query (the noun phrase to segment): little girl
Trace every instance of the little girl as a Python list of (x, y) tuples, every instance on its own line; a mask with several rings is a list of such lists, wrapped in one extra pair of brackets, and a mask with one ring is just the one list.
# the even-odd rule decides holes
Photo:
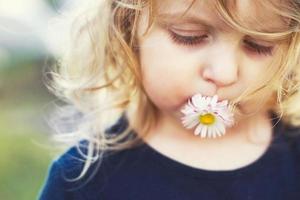
[(217, 199), (240, 200), (248, 199), (259, 200), (300, 200), (300, 129), (300, 107), (298, 103), (300, 99), (299, 85), (300, 81), (300, 4), (299, 0), (234, 0), (95, 0), (89, 9), (75, 15), (70, 43), (57, 69), (53, 70), (50, 87), (54, 93), (75, 107), (78, 111), (72, 130), (62, 132), (58, 138), (73, 145), (51, 165), (47, 179), (39, 195), (40, 200), (59, 200), (63, 199), (78, 200), (199, 200), (213, 200)]

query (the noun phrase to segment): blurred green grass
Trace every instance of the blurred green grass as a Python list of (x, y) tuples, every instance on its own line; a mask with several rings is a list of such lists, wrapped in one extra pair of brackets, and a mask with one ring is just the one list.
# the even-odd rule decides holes
[(41, 140), (41, 136), (40, 133), (36, 133), (33, 131), (28, 130), (24, 130), (22, 134), (13, 133), (9, 127), (1, 127), (0, 145), (1, 157), (1, 166), (0, 174), (1, 184), (0, 182), (1, 199), (13, 200), (14, 199), (36, 199), (39, 190), (42, 184), (45, 175), (45, 171), (50, 160), (49, 152), (46, 150), (38, 146), (35, 141), (37, 140)]
[(51, 136), (44, 123), (45, 123), (46, 106), (54, 99), (47, 91), (42, 82), (42, 68), (44, 65), (44, 59), (39, 60), (22, 60), (18, 63), (6, 68), (0, 69), (0, 78), (1, 82), (0, 89), (0, 178), (0, 200), (30, 200), (37, 199), (39, 193), (44, 183), (50, 163), (54, 157), (59, 152), (50, 143)]
[[(17, 34), (3, 34), (9, 38), (5, 42), (0, 44), (0, 200), (32, 200), (37, 198), (46, 178), (49, 166), (53, 158), (59, 154), (59, 150), (51, 142), (51, 136), (49, 131), (45, 126), (44, 117), (47, 111), (46, 107), (55, 98), (49, 94), (42, 81), (43, 76), (42, 72), (45, 65), (51, 65), (53, 60), (46, 57), (50, 54), (42, 41), (34, 35), (26, 35), (32, 31), (24, 30)], [(45, 0), (55, 13), (59, 11), (65, 0)], [(16, 44), (13, 41), (23, 41), (18, 38), (23, 36), (35, 42), (29, 46)], [(8, 27), (9, 32), (14, 33), (14, 26), (18, 24), (12, 24), (12, 27)], [(21, 8), (22, 4), (15, 7)]]

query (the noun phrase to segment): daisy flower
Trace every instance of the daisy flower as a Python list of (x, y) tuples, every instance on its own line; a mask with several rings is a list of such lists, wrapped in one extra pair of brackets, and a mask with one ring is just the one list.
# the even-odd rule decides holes
[(230, 111), (228, 107), (228, 101), (226, 100), (218, 102), (218, 96), (216, 95), (212, 97), (205, 97), (200, 94), (196, 94), (190, 99), (189, 99), (187, 103), (181, 111), (185, 115), (181, 119), (184, 126), (188, 129), (190, 129), (197, 126), (194, 131), (194, 134), (202, 137), (203, 138), (207, 137), (211, 137), (215, 138), (219, 136), (225, 135), (225, 128), (230, 127), (234, 124), (234, 120), (233, 115)]

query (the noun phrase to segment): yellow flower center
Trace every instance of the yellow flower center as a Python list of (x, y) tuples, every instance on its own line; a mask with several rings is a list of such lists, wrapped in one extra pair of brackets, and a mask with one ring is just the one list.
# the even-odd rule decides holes
[(215, 116), (209, 113), (208, 113), (204, 115), (200, 115), (199, 119), (200, 123), (207, 125), (210, 125), (214, 123), (215, 121)]

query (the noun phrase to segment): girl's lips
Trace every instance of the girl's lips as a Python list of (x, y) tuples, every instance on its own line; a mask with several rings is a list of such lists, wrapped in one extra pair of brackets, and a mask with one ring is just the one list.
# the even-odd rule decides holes
[[(218, 97), (218, 102), (220, 102), (226, 100), (229, 102), (229, 99), (223, 98), (221, 98), (221, 97), (217, 95)], [(195, 94), (190, 96), (184, 101), (186, 102), (194, 96)], [(211, 96), (204, 95), (200, 93), (202, 96), (208, 97), (212, 97), (215, 95)]]

